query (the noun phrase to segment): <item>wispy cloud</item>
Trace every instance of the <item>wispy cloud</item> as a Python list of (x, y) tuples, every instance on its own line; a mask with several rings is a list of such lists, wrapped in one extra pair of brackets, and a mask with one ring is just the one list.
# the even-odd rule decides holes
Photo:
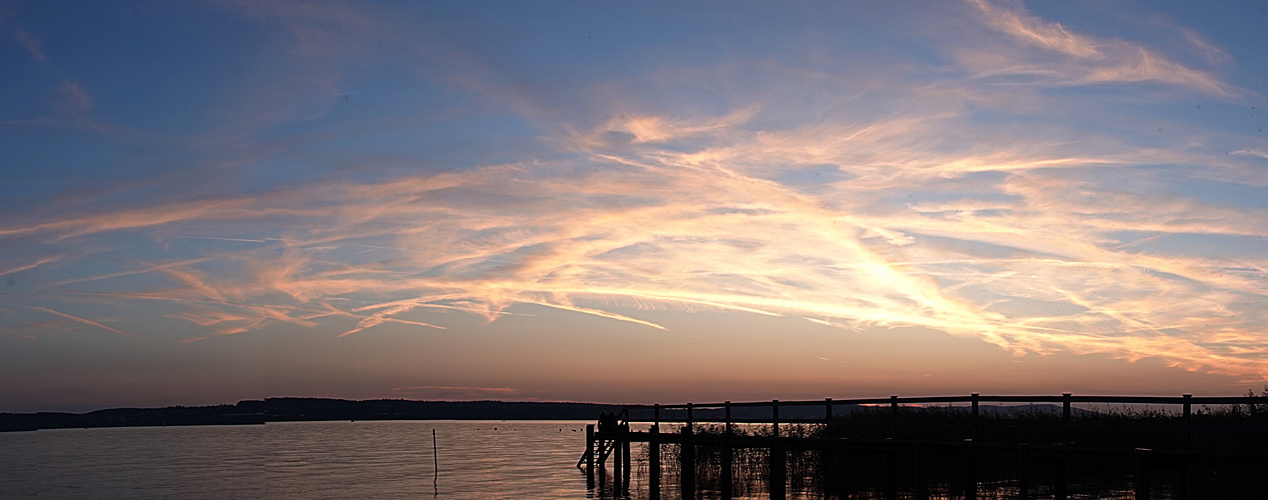
[(145, 337), (135, 334), (122, 331), (93, 321), (40, 306), (26, 306), (30, 309), (40, 311), (77, 322), (95, 327), (125, 336), (133, 337), (145, 340)]
[[(985, 51), (966, 52), (963, 60), (983, 72), (1010, 74), (1026, 74), (1071, 84), (1097, 84), (1155, 82), (1177, 85), (1191, 90), (1226, 99), (1237, 99), (1247, 92), (1221, 81), (1211, 73), (1187, 67), (1137, 43), (1075, 33), (1058, 24), (1044, 20), (1026, 11), (1020, 2), (994, 2), (987, 0), (966, 0), (981, 12), (988, 25), (1027, 45), (1061, 55), (1056, 59), (1041, 57), (1033, 58), (1010, 57), (998, 47)], [(1195, 34), (1188, 39), (1204, 51), (1209, 58), (1217, 58), (1222, 51)]]
[(49, 62), (49, 58), (43, 50), (41, 42), (33, 35), (20, 27), (15, 26), (12, 30), (13, 39), (21, 45), (35, 60), (45, 63)]
[(62, 256), (52, 256), (39, 259), (33, 262), (6, 269), (0, 269), (0, 276), (17, 273), (23, 271), (35, 268), (39, 266), (56, 262), (62, 258)]
[(96, 105), (94, 99), (82, 83), (71, 80), (64, 80), (57, 86), (58, 96), (56, 104), (59, 112), (70, 114), (80, 114), (85, 113), (93, 109)]

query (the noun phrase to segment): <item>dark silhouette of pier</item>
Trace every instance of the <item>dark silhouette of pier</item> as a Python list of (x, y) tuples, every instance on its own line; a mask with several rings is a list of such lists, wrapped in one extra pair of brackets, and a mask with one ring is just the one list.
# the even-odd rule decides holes
[[(1268, 399), (1261, 397), (1195, 397), (1089, 396), (997, 396), (975, 394), (966, 396), (866, 398), (862, 399), (629, 405), (614, 413), (603, 412), (596, 424), (587, 426), (587, 448), (576, 465), (586, 473), (588, 485), (602, 497), (626, 498), (631, 494), (631, 443), (645, 444), (647, 499), (662, 498), (662, 477), (669, 468), (678, 474), (678, 497), (692, 500), (702, 493), (697, 476), (700, 453), (708, 453), (717, 475), (707, 498), (735, 498), (735, 454), (756, 450), (767, 458), (762, 479), (772, 500), (783, 500), (788, 494), (790, 457), (816, 455), (814, 474), (822, 498), (847, 498), (867, 492), (867, 498), (929, 498), (934, 484), (947, 497), (975, 500), (986, 481), (1006, 477), (1008, 497), (1069, 499), (1070, 471), (1091, 471), (1123, 484), (1135, 498), (1234, 498), (1248, 490), (1222, 486), (1211, 478), (1250, 477), (1252, 491), (1262, 492), (1256, 483), (1268, 469)], [(1100, 404), (1150, 409), (1118, 415), (1073, 407)], [(807, 424), (818, 427), (818, 432), (800, 432)], [(1165, 496), (1154, 490), (1165, 485)]]

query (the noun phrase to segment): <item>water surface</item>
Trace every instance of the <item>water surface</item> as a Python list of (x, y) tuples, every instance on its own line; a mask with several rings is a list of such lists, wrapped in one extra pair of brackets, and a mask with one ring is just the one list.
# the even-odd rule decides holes
[[(52, 430), (0, 434), (0, 498), (195, 499), (278, 498), (286, 499), (385, 498), (492, 499), (507, 498), (586, 499), (585, 476), (574, 467), (585, 445), (585, 422), (499, 421), (360, 421), (356, 422), (312, 422), (238, 426), (147, 427)], [(437, 462), (433, 462), (432, 429), (437, 434)]]

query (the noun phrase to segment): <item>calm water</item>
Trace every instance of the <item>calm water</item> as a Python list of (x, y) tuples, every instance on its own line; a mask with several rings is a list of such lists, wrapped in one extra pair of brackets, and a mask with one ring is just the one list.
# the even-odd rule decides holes
[[(285, 499), (342, 498), (538, 499), (587, 499), (585, 476), (574, 467), (585, 445), (584, 422), (460, 421), (366, 421), (342, 422), (271, 423), (260, 426), (213, 426), (43, 430), (35, 432), (0, 433), (0, 498), (195, 499), (276, 498)], [(432, 430), (437, 430), (439, 474), (433, 483)]]

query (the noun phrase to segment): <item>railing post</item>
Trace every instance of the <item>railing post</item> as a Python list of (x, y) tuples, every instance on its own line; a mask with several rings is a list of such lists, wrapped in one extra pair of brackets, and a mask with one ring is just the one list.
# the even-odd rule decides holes
[(980, 393), (971, 393), (971, 420), (970, 439), (974, 441), (978, 440), (979, 414), (979, 407)]
[[(1191, 451), (1192, 445), (1191, 425), (1192, 419), (1192, 409), (1191, 402), (1192, 394), (1183, 394), (1183, 418), (1182, 422), (1183, 430), (1183, 451), (1187, 452)], [(1179, 466), (1176, 489), (1176, 498), (1179, 500), (1185, 500), (1189, 497), (1188, 492), (1188, 484), (1189, 466), (1187, 460)]]
[(890, 399), (891, 417), (891, 438), (897, 439), (898, 419), (898, 395), (891, 395)]
[(772, 400), (772, 414), (773, 436), (777, 437), (780, 435), (779, 422), (780, 424), (779, 413), (779, 400), (775, 399), (776, 400)]
[(772, 404), (773, 439), (770, 451), (770, 500), (783, 500), (786, 496), (786, 486), (787, 482), (786, 471), (786, 455), (780, 435), (779, 400), (775, 399)]
[(1071, 442), (1070, 436), (1071, 432), (1071, 405), (1072, 393), (1067, 392), (1062, 394), (1062, 416), (1063, 436), (1062, 441), (1064, 445), (1069, 445)]
[(733, 432), (732, 422), (731, 405), (731, 401), (724, 401), (724, 411), (725, 431), (728, 436)]
[(1183, 436), (1184, 440), (1183, 447), (1184, 451), (1189, 451), (1191, 447), (1191, 433), (1192, 411), (1192, 406), (1191, 402), (1192, 394), (1183, 394), (1183, 410), (1182, 414)]
[(731, 401), (724, 402), (724, 411), (725, 433), (723, 437), (723, 443), (721, 463), (721, 476), (720, 480), (721, 498), (724, 500), (731, 500), (733, 497), (733, 448), (732, 437), (733, 427), (731, 409)]
[[(648, 443), (649, 449), (649, 476), (648, 480), (649, 496), (649, 500), (660, 500), (660, 483), (661, 475), (660, 452), (660, 436), (659, 421), (650, 426)], [(656, 405), (656, 420), (658, 421), (659, 405)]]

